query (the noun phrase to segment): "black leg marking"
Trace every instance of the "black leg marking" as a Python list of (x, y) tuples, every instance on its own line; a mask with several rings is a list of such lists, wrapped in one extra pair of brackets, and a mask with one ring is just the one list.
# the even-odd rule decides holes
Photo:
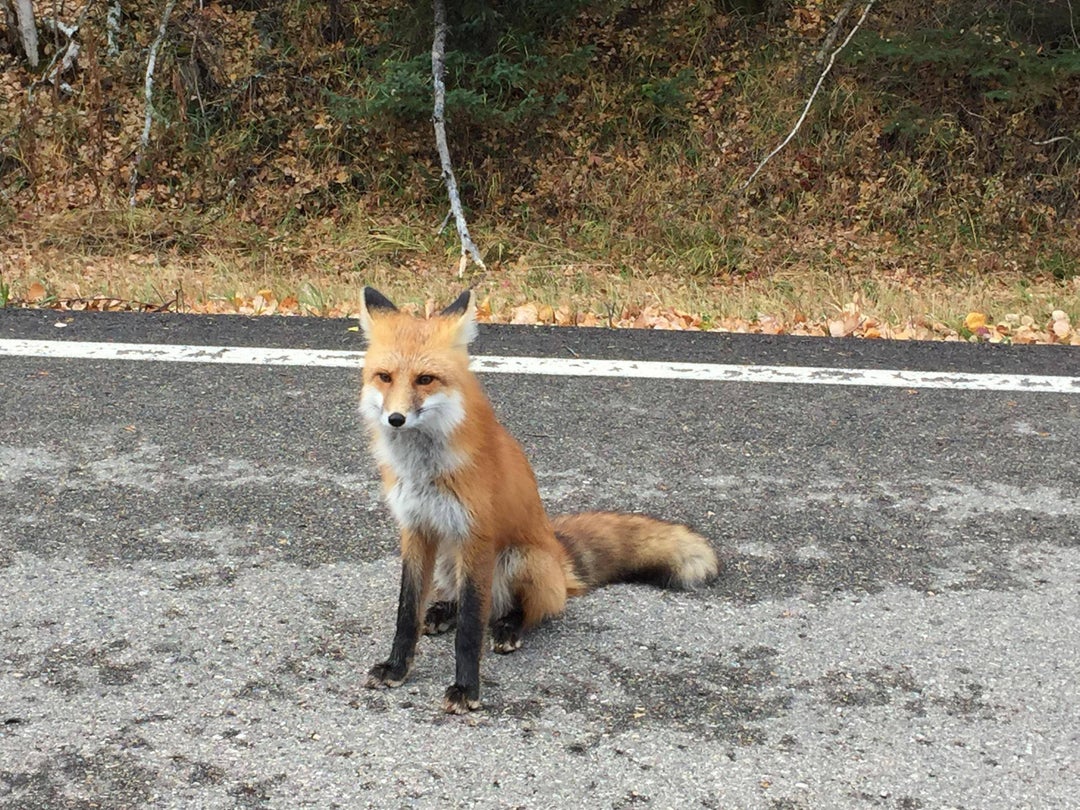
[(376, 688), (383, 686), (395, 687), (400, 685), (405, 679), (411, 666), (419, 634), (419, 615), (422, 585), (422, 574), (419, 563), (403, 561), (401, 585), (395, 634), (390, 655), (386, 661), (373, 667), (369, 672), (365, 687)]
[(424, 633), (430, 635), (437, 635), (442, 634), (456, 627), (458, 608), (457, 603), (452, 601), (436, 601), (429, 606), (425, 616)]
[(493, 651), (500, 654), (509, 654), (519, 649), (522, 645), (524, 618), (524, 613), (520, 606), (516, 606), (507, 614), (491, 623), (492, 645)]
[(458, 616), (458, 626), (455, 641), (456, 672), (454, 684), (447, 689), (444, 697), (443, 708), (447, 713), (462, 714), (480, 707), (479, 670), (485, 624), (482, 599), (472, 579), (466, 579), (461, 589)]

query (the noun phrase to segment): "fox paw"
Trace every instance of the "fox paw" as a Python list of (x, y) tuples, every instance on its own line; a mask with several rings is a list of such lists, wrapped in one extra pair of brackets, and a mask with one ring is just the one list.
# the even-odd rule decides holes
[(374, 689), (385, 687), (393, 688), (400, 686), (404, 681), (407, 674), (407, 669), (396, 668), (389, 662), (385, 662), (372, 667), (364, 684), (365, 688)]
[(515, 610), (491, 623), (490, 629), (491, 633), (492, 651), (501, 654), (509, 654), (521, 648), (523, 637), (523, 615), (520, 610)]
[(437, 635), (442, 634), (454, 628), (457, 620), (457, 603), (449, 601), (436, 601), (429, 606), (425, 615), (423, 632), (428, 635)]
[(520, 626), (505, 624), (500, 621), (495, 623), (491, 627), (491, 640), (493, 652), (500, 654), (510, 654), (521, 648), (523, 641), (523, 636)]
[(479, 698), (478, 690), (470, 697), (468, 688), (455, 684), (447, 688), (443, 702), (443, 709), (446, 713), (462, 715), (480, 708), (481, 704)]

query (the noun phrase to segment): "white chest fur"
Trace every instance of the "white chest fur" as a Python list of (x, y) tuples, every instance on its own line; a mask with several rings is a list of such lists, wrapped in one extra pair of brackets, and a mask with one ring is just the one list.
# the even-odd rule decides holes
[(439, 435), (434, 437), (422, 431), (405, 429), (380, 432), (376, 440), (375, 451), (379, 460), (390, 467), (397, 479), (386, 495), (387, 503), (398, 523), (408, 529), (432, 533), (440, 538), (457, 542), (465, 538), (470, 531), (471, 519), (467, 510), (453, 494), (436, 483), (437, 479), (459, 468), (463, 461)]
[(468, 535), (472, 520), (467, 510), (453, 494), (436, 483), (438, 479), (459, 469), (465, 460), (451, 446), (451, 437), (465, 416), (460, 395), (434, 394), (422, 406), (405, 414), (406, 420), (404, 427), (391, 427), (384, 411), (383, 395), (377, 390), (366, 385), (361, 396), (361, 411), (373, 430), (373, 452), (379, 463), (390, 468), (397, 480), (386, 494), (387, 503), (398, 523), (407, 529), (432, 533), (440, 539), (458, 543)]
[(443, 490), (432, 482), (418, 482), (400, 477), (387, 494), (387, 503), (399, 524), (410, 529), (434, 534), (443, 539), (457, 542), (462, 540), (469, 534), (471, 519), (465, 507), (450, 493)]

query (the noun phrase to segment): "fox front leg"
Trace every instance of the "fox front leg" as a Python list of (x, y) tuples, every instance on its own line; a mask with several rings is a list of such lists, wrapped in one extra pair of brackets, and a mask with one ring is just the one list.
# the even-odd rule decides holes
[(366, 688), (393, 687), (400, 686), (407, 676), (412, 664), (421, 628), (421, 611), (425, 602), (431, 579), (429, 555), (425, 554), (403, 554), (401, 583), (395, 633), (390, 655), (387, 660), (372, 667), (365, 683)]
[(459, 592), (457, 630), (455, 641), (455, 681), (445, 692), (443, 708), (447, 713), (463, 714), (480, 708), (480, 664), (485, 630), (490, 610), (490, 598), (482, 591), (474, 577), (465, 576)]

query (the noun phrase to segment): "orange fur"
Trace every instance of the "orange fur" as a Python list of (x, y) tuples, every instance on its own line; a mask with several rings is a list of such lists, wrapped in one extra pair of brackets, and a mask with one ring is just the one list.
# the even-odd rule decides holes
[[(535, 475), (521, 447), (500, 424), (476, 376), (469, 370), (468, 343), (475, 334), (475, 310), (469, 293), (439, 316), (424, 320), (403, 314), (375, 291), (366, 290), (361, 322), (368, 344), (364, 365), (361, 409), (369, 427), (388, 502), (402, 529), (402, 555), (406, 569), (421, 571), (418, 599), (421, 610), (435, 588), (437, 600), (456, 602), (466, 584), (474, 588), (483, 624), (516, 614), (525, 629), (561, 612), (567, 598), (609, 581), (652, 578), (689, 588), (714, 576), (719, 566), (709, 543), (685, 527), (639, 515), (592, 513), (549, 519), (541, 503)], [(393, 660), (394, 678), (373, 672), (371, 685), (393, 684), (406, 661)], [(448, 711), (472, 709), (477, 701), (452, 698), (448, 689)], [(512, 633), (495, 647), (501, 651), (515, 650), (521, 639)], [(399, 633), (414, 632), (410, 613), (402, 621), (399, 607)], [(400, 649), (408, 648), (409, 639), (401, 639)]]

